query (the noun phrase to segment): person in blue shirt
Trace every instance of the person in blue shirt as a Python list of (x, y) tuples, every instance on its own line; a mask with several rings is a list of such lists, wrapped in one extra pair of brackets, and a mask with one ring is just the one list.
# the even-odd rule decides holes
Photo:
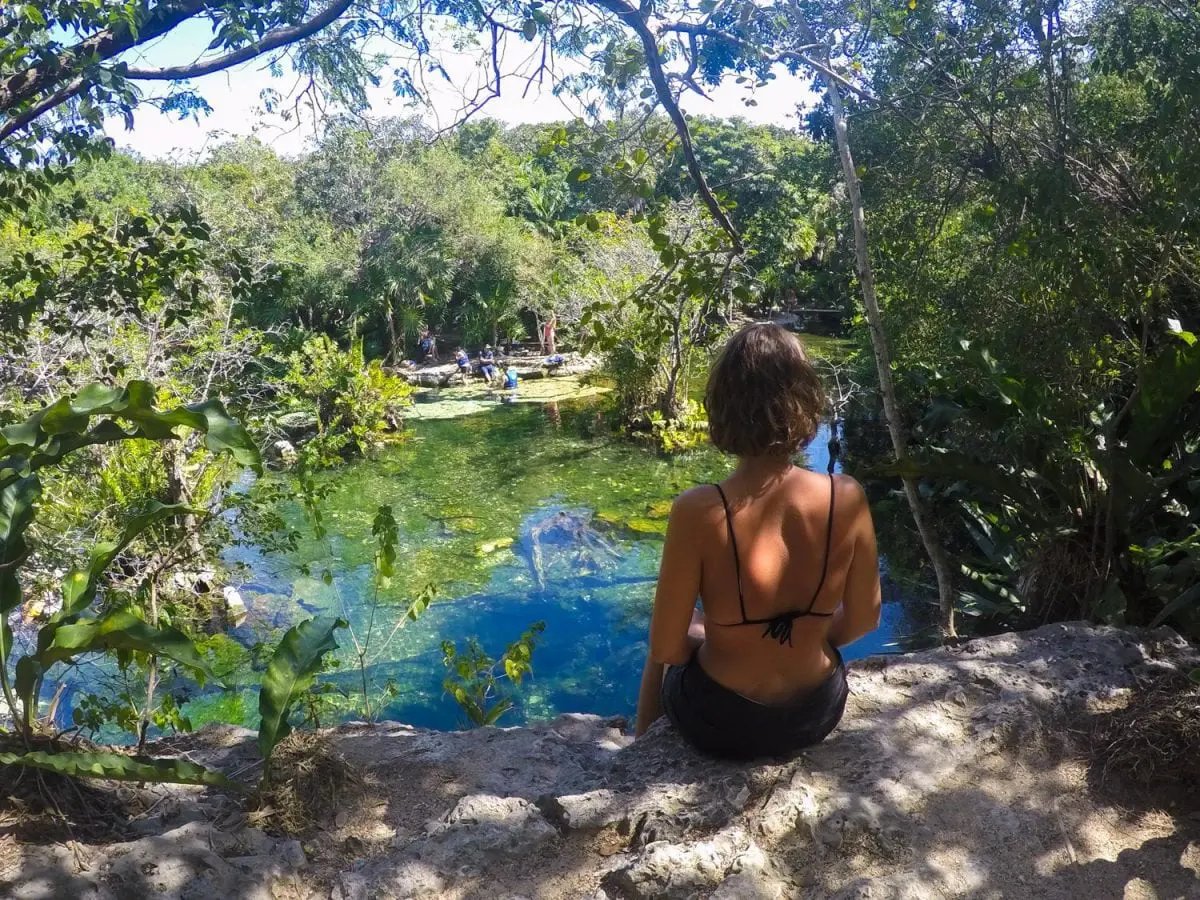
[(498, 373), (496, 369), (494, 351), (489, 343), (479, 355), (480, 370), (487, 383), (491, 385)]
[(432, 362), (436, 363), (438, 359), (436, 344), (436, 337), (430, 329), (423, 332), (423, 333), (418, 345), (422, 355), (422, 361), (427, 363)]
[(518, 389), (518, 373), (514, 366), (510, 364), (505, 373), (503, 387), (514, 392)]
[(456, 349), (454, 358), (458, 368), (458, 372), (464, 385), (468, 383), (468, 379), (470, 371), (470, 360), (464, 349), (460, 347)]

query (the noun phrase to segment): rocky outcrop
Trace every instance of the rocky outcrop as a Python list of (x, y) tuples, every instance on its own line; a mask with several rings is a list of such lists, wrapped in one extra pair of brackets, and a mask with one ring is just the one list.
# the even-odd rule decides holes
[[(520, 380), (533, 380), (549, 377), (587, 374), (597, 368), (599, 361), (597, 357), (570, 352), (551, 357), (545, 356), (523, 356), (502, 357), (497, 359), (497, 366), (502, 370), (510, 365), (516, 369)], [(437, 365), (424, 365), (394, 370), (411, 384), (423, 387), (444, 387), (449, 385), (458, 377), (458, 366), (451, 360)], [(472, 378), (479, 378), (478, 361), (472, 356)], [(561, 358), (561, 362), (548, 362), (553, 358)]]
[[(1166, 629), (1147, 634), (1070, 624), (966, 642), (955, 648), (857, 661), (850, 667), (851, 701), (844, 722), (826, 742), (792, 759), (733, 764), (700, 757), (663, 721), (634, 743), (620, 720), (573, 714), (528, 727), (439, 733), (394, 724), (344, 726), (331, 732), (333, 747), (369, 776), (369, 786), (297, 851), (296, 845), (255, 834), (246, 850), (225, 851), (220, 843), (238, 836), (212, 829), (207, 851), (189, 842), (195, 831), (170, 831), (146, 841), (173, 841), (154, 861), (164, 874), (189, 865), (195, 878), (229, 878), (214, 896), (308, 896), (325, 898), (517, 897), (648, 898), (856, 898), (1152, 896), (1200, 896), (1200, 824), (1187, 815), (1131, 817), (1096, 791), (1088, 762), (1067, 732), (1087, 733), (1086, 717), (1120, 702), (1141, 679), (1200, 664), (1195, 649)], [(229, 729), (207, 733), (187, 755), (230, 772), (244, 771), (255, 756), (249, 737)], [(137, 843), (103, 851), (114, 860), (96, 893), (73, 896), (141, 896), (116, 887), (146, 882), (138, 867), (146, 848)], [(163, 874), (159, 896), (193, 896)], [(1141, 878), (1154, 893), (1130, 894), (1126, 888)], [(270, 857), (248, 873), (236, 860)]]

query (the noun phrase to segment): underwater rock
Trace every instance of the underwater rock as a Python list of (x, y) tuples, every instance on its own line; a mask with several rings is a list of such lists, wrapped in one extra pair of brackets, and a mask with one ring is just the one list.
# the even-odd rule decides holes
[(476, 554), (481, 556), (493, 553), (497, 551), (511, 547), (514, 543), (515, 539), (511, 537), (502, 537), (489, 541), (483, 542), (477, 545), (476, 550)]

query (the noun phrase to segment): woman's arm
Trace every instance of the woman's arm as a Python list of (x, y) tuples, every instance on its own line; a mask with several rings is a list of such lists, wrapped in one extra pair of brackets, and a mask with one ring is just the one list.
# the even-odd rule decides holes
[(688, 637), (701, 580), (701, 560), (699, 549), (702, 526), (703, 499), (693, 490), (682, 495), (675, 501), (668, 523), (650, 627), (650, 656), (656, 662), (666, 664), (682, 664), (688, 662), (695, 648)]
[(660, 697), (664, 665), (686, 663), (702, 640), (702, 630), (693, 629), (693, 613), (700, 586), (701, 564), (697, 541), (699, 524), (697, 514), (701, 507), (694, 492), (688, 491), (676, 500), (669, 519), (650, 627), (649, 649), (639, 692), (636, 734), (641, 735), (662, 713)]
[(864, 492), (857, 482), (846, 476), (838, 476), (838, 496), (843, 499), (842, 514), (852, 517), (848, 533), (852, 541), (852, 557), (846, 580), (842, 603), (834, 617), (828, 634), (829, 640), (836, 646), (844, 646), (871, 632), (880, 624), (881, 592), (875, 531)]

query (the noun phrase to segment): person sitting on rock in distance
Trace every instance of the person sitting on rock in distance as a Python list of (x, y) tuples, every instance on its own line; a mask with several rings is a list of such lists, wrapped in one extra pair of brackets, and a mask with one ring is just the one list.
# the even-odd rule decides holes
[(497, 374), (496, 364), (494, 352), (492, 347), (489, 343), (479, 354), (480, 370), (486, 382), (491, 385)]
[(790, 458), (814, 439), (825, 403), (822, 385), (796, 336), (778, 326), (755, 324), (741, 329), (728, 342), (710, 373), (705, 400), (712, 443), (739, 460), (732, 474), (720, 484), (695, 487), (678, 497), (670, 514), (650, 629), (650, 645), (639, 696), (636, 732), (640, 735), (665, 712), (678, 731), (701, 752), (725, 758), (784, 756), (821, 741), (839, 724), (848, 694), (844, 663), (838, 649), (874, 630), (880, 622), (881, 594), (875, 533), (861, 485), (848, 476), (818, 474), (793, 465)]
[(455, 361), (457, 365), (457, 370), (464, 385), (468, 383), (470, 368), (470, 362), (469, 357), (462, 347), (458, 347), (455, 352)]
[(422, 335), (418, 345), (422, 355), (422, 361), (426, 363), (436, 363), (438, 359), (436, 344), (436, 337), (431, 330), (425, 330)]

